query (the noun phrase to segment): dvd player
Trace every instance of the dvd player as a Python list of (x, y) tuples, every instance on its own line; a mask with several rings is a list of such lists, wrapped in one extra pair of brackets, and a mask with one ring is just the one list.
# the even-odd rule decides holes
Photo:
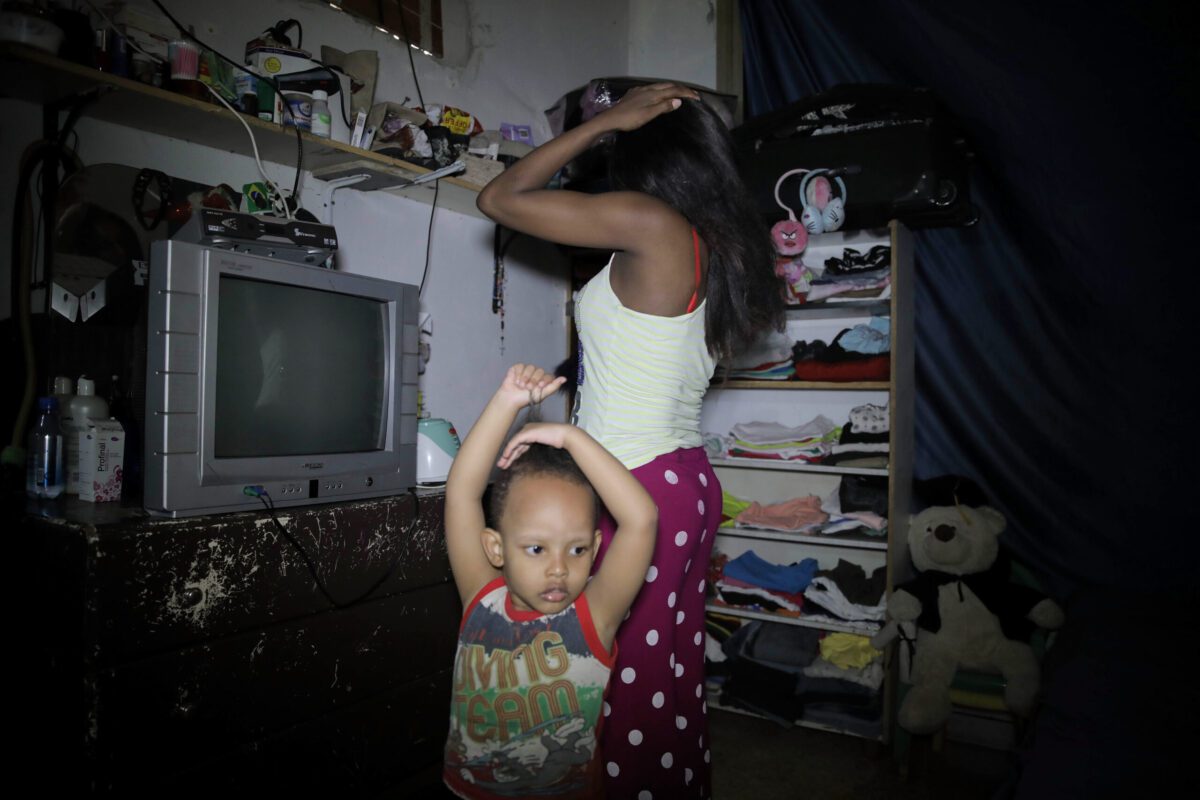
[(333, 268), (332, 257), (337, 248), (337, 236), (333, 226), (313, 222), (262, 215), (255, 215), (219, 209), (200, 208), (171, 236), (172, 240), (225, 249), (302, 264)]

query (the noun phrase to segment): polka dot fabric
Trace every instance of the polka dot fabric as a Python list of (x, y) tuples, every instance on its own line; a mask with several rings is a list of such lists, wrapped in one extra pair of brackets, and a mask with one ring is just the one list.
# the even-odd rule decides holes
[[(618, 661), (610, 684), (602, 729), (601, 747), (608, 800), (667, 800), (711, 797), (710, 760), (704, 686), (704, 622), (705, 574), (721, 514), (721, 488), (702, 448), (689, 448), (672, 452), (632, 471), (659, 505), (659, 524), (654, 555), (643, 588), (618, 632)], [(601, 522), (602, 542), (596, 564), (601, 563), (615, 529), (612, 519), (605, 515)]]

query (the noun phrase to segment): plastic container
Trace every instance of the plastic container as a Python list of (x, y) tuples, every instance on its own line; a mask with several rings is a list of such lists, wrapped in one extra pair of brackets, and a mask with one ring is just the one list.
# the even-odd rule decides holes
[(28, 496), (36, 498), (55, 498), (63, 492), (65, 487), (64, 475), (63, 438), (58, 409), (58, 401), (54, 396), (38, 398), (39, 415), (34, 427), (28, 435), (27, 448), (26, 489)]
[(74, 395), (74, 383), (69, 377), (63, 376), (55, 376), (53, 384), (53, 395), (58, 401), (58, 407), (60, 410), (60, 415), (66, 407), (67, 403)]
[(310, 130), (313, 135), (323, 138), (330, 138), (332, 122), (330, 110), (328, 104), (328, 95), (326, 91), (317, 89), (312, 92)]
[(108, 405), (104, 398), (95, 395), (95, 382), (83, 375), (77, 381), (76, 394), (68, 403), (62, 418), (62, 431), (65, 441), (66, 461), (66, 490), (68, 494), (78, 494), (80, 489), (79, 448), (80, 436), (86, 433), (89, 419), (107, 419), (109, 415)]

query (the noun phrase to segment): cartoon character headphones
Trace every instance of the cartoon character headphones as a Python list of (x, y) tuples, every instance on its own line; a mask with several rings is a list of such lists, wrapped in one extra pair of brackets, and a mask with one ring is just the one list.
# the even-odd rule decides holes
[[(847, 190), (841, 177), (832, 174), (831, 170), (822, 168), (808, 171), (801, 184), (800, 196), (803, 207), (800, 221), (809, 234), (817, 234), (839, 230), (845, 220), (845, 204), (847, 197)], [(834, 197), (833, 188), (836, 184), (838, 195)]]

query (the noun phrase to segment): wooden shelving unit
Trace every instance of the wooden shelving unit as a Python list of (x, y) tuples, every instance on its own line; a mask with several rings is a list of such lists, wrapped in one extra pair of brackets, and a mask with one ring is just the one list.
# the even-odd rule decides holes
[[(41, 105), (58, 102), (85, 91), (98, 89), (102, 95), (86, 107), (83, 116), (251, 157), (252, 146), (244, 128), (224, 105), (203, 101), (70, 62), (26, 46), (6, 43), (0, 45), (0, 60), (6, 75), (0, 95)], [(412, 186), (408, 184), (431, 170), (401, 160), (302, 132), (303, 166), (321, 180), (353, 174), (367, 174), (369, 178), (353, 187), (360, 191), (391, 189), (428, 204), (433, 201), (433, 184)], [(277, 163), (295, 165), (297, 158), (297, 139), (295, 130), (244, 115), (240, 116), (253, 130), (261, 159)], [(482, 218), (474, 203), (480, 187), (455, 177), (441, 179), (438, 206)]]

